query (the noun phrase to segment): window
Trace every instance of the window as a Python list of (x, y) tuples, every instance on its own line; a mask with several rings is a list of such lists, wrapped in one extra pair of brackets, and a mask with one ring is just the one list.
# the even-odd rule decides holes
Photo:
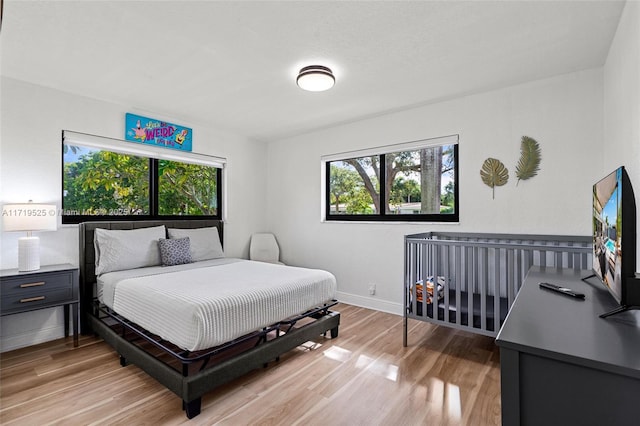
[(362, 151), (356, 152), (357, 156), (350, 156), (349, 153), (330, 156), (322, 159), (325, 163), (325, 216), (326, 220), (397, 221), (414, 221), (457, 222), (459, 218), (459, 210), (457, 180), (458, 168), (458, 151), (457, 136), (379, 148), (370, 152)]
[(344, 160), (327, 163), (329, 168), (329, 177), (330, 213), (337, 215), (368, 215), (377, 214), (379, 210), (379, 199), (380, 189), (378, 176), (379, 156), (371, 156)]
[[(223, 164), (209, 160), (202, 160), (204, 156), (165, 153), (139, 148), (134, 144), (130, 149), (122, 140), (107, 144), (103, 141), (97, 143), (89, 137), (82, 145), (69, 136), (63, 139), (63, 166), (62, 223), (78, 223), (89, 220), (146, 219), (176, 217), (185, 218), (192, 217), (221, 219), (220, 203), (222, 192), (221, 181)], [(170, 158), (156, 158), (162, 155)]]
[(220, 169), (203, 165), (189, 164), (166, 160), (158, 160), (158, 214), (163, 215), (199, 215), (218, 216), (218, 183), (219, 179), (218, 174)]

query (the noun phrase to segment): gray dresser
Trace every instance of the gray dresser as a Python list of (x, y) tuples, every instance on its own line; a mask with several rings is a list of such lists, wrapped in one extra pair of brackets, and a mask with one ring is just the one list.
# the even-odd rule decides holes
[[(585, 282), (580, 279), (585, 272), (564, 269), (532, 267), (495, 341), (500, 348), (502, 415), (503, 425), (640, 425), (640, 311), (629, 311), (604, 319), (599, 318), (600, 314), (610, 311), (618, 305), (606, 289), (593, 278)], [(586, 296), (584, 301), (539, 288), (539, 282), (548, 282), (570, 288)]]

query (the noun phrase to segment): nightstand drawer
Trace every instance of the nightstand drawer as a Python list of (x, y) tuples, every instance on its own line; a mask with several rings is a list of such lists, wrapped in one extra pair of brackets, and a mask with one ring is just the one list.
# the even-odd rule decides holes
[(63, 303), (73, 302), (73, 290), (70, 285), (66, 288), (55, 288), (48, 291), (41, 290), (37, 291), (32, 290), (27, 294), (4, 294), (1, 301), (1, 310), (3, 315), (12, 313), (19, 312), (52, 306), (57, 306)]
[(59, 273), (35, 274), (28, 276), (5, 278), (2, 279), (2, 289), (3, 297), (11, 295), (20, 295), (20, 298), (29, 297), (30, 294), (37, 295), (41, 293), (54, 290), (65, 289), (71, 290), (73, 285), (73, 274), (69, 272), (61, 272)]

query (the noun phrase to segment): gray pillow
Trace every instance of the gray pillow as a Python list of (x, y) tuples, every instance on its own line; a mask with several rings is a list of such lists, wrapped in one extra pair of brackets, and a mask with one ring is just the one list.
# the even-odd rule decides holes
[(190, 237), (191, 255), (194, 262), (211, 259), (224, 258), (224, 253), (221, 245), (218, 228), (214, 227), (207, 227), (205, 228), (184, 229), (176, 228), (168, 228), (168, 235), (170, 239), (174, 239)]
[(163, 267), (164, 266), (170, 266), (191, 263), (192, 261), (190, 250), (190, 240), (188, 236), (183, 238), (175, 239), (159, 239), (158, 243)]
[(161, 260), (157, 241), (167, 235), (164, 225), (155, 227), (142, 228), (131, 230), (111, 230), (96, 228), (94, 236), (94, 245), (96, 254), (95, 269), (96, 275), (114, 271), (161, 265)]

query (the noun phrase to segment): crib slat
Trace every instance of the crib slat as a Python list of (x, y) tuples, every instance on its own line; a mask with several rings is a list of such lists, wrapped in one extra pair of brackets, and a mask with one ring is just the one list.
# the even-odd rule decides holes
[(486, 291), (486, 283), (484, 280), (483, 269), (482, 248), (474, 247), (474, 257), (476, 272), (476, 281), (480, 295), (480, 329), (486, 332), (487, 328), (486, 321), (483, 319), (487, 318), (486, 305), (487, 292)]
[(461, 280), (459, 279), (461, 276), (461, 264), (462, 260), (461, 255), (461, 247), (456, 244), (454, 254), (454, 265), (455, 270), (454, 274), (455, 286), (455, 302), (456, 308), (455, 312), (456, 324), (461, 325), (461, 314), (460, 316), (461, 308), (460, 304), (461, 300)]
[[(465, 281), (466, 286), (464, 288), (467, 296), (466, 301), (462, 301), (466, 309), (467, 314), (466, 325), (471, 328), (473, 327), (473, 270), (473, 266), (471, 262), (472, 258), (470, 252), (472, 247), (463, 247), (465, 258), (465, 262), (466, 266), (463, 272), (465, 277)], [(462, 317), (462, 312), (460, 316)]]
[(451, 253), (451, 247), (447, 245), (443, 245), (438, 247), (440, 251), (441, 257), (440, 261), (441, 265), (442, 276), (444, 277), (445, 281), (443, 288), (443, 296), (438, 306), (442, 310), (443, 320), (447, 323), (451, 321), (450, 316), (450, 297), (449, 290), (454, 280), (453, 277), (453, 271), (451, 271), (451, 264), (453, 261)]
[(516, 295), (522, 285), (522, 280), (525, 274), (522, 263), (524, 255), (524, 249), (518, 249), (517, 252), (516, 268), (515, 285)]
[(504, 271), (505, 275), (505, 280), (507, 291), (507, 298), (510, 305), (514, 297), (513, 292), (512, 282), (513, 270), (512, 259), (513, 257), (512, 250), (505, 250), (504, 257), (505, 263), (505, 267)]
[[(422, 310), (422, 314), (425, 318), (428, 317), (427, 302), (426, 275), (432, 266), (431, 262), (432, 262), (430, 255), (433, 249), (433, 247), (429, 245), (425, 245), (421, 251), (421, 268), (419, 269), (420, 273), (418, 279), (422, 281), (422, 299), (421, 304)], [(433, 311), (431, 317), (437, 319), (437, 316), (433, 317)]]
[(432, 246), (433, 259), (433, 263), (428, 271), (427, 277), (425, 279), (425, 284), (427, 278), (431, 277), (434, 287), (433, 286), (432, 305), (432, 317), (438, 319), (439, 317), (439, 309), (440, 305), (438, 300), (437, 285), (437, 276), (441, 274), (442, 254), (442, 246)]
[(495, 260), (494, 283), (494, 330), (497, 330), (499, 328), (500, 298), (500, 269), (501, 249), (496, 247), (495, 252)]

